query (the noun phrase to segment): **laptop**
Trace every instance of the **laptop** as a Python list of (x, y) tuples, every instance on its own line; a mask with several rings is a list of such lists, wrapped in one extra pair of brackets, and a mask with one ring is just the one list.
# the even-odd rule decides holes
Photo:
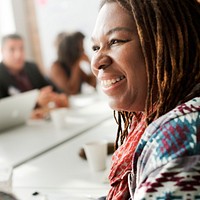
[(12, 128), (16, 126), (25, 124), (27, 120), (28, 120), (33, 109), (36, 103), (39, 92), (39, 90), (35, 89), (36, 90), (32, 90), (14, 95), (15, 96), (11, 96), (4, 98), (0, 99), (0, 132)]

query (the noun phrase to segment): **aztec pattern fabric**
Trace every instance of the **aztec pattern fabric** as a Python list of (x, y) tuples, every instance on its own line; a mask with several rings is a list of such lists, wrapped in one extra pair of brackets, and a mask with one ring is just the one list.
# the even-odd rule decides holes
[(156, 120), (147, 127), (136, 149), (133, 159), (133, 169), (129, 177), (129, 185), (131, 196), (133, 200), (200, 200), (200, 96), (180, 105), (174, 109)]

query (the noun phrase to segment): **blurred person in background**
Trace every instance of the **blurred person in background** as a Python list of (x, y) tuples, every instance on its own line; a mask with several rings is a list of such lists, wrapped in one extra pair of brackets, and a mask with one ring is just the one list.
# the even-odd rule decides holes
[(68, 107), (68, 99), (66, 95), (57, 89), (54, 83), (48, 79), (44, 76), (42, 74), (35, 63), (26, 61), (25, 58), (24, 43), (23, 39), (20, 35), (16, 34), (8, 34), (2, 38), (2, 44), (1, 48), (2, 52), (2, 61), (0, 64), (0, 98), (2, 98), (18, 94), (19, 93), (24, 92), (35, 89), (40, 89), (39, 97), (36, 103), (36, 107), (33, 112), (31, 118), (45, 118), (49, 111), (49, 104), (52, 107)]
[(66, 35), (63, 34), (59, 35), (63, 37), (57, 37), (57, 43), (58, 47), (57, 52), (57, 59), (52, 65), (50, 71), (50, 77), (51, 79), (57, 86), (59, 88), (69, 95), (81, 93), (81, 87), (83, 83), (87, 83), (93, 87), (96, 88), (96, 79), (94, 75), (90, 73), (91, 74), (84, 72), (84, 71), (81, 67), (81, 63), (84, 61), (88, 63), (88, 67), (90, 68), (90, 60), (86, 54), (84, 48), (84, 39), (85, 37), (83, 33), (79, 32), (75, 32), (70, 34), (66, 33)]

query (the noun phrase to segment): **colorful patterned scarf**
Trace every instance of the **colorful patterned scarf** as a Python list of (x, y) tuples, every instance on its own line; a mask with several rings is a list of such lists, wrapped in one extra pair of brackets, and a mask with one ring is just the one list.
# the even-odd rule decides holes
[(108, 195), (106, 199), (109, 200), (125, 200), (129, 198), (130, 196), (128, 186), (128, 173), (131, 171), (132, 167), (132, 161), (134, 152), (140, 139), (144, 132), (146, 127), (145, 116), (143, 113), (139, 113), (138, 115), (133, 117), (133, 120), (129, 134), (126, 140), (123, 145), (120, 146), (115, 152), (112, 157), (112, 162), (111, 171), (109, 177), (111, 188)]

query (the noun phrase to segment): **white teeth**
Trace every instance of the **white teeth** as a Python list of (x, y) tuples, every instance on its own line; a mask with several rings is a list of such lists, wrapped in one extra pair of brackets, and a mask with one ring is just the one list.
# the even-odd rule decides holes
[(105, 80), (101, 81), (101, 83), (102, 85), (107, 87), (111, 86), (111, 85), (116, 83), (117, 82), (118, 82), (126, 77), (122, 76), (115, 79), (107, 80)]

